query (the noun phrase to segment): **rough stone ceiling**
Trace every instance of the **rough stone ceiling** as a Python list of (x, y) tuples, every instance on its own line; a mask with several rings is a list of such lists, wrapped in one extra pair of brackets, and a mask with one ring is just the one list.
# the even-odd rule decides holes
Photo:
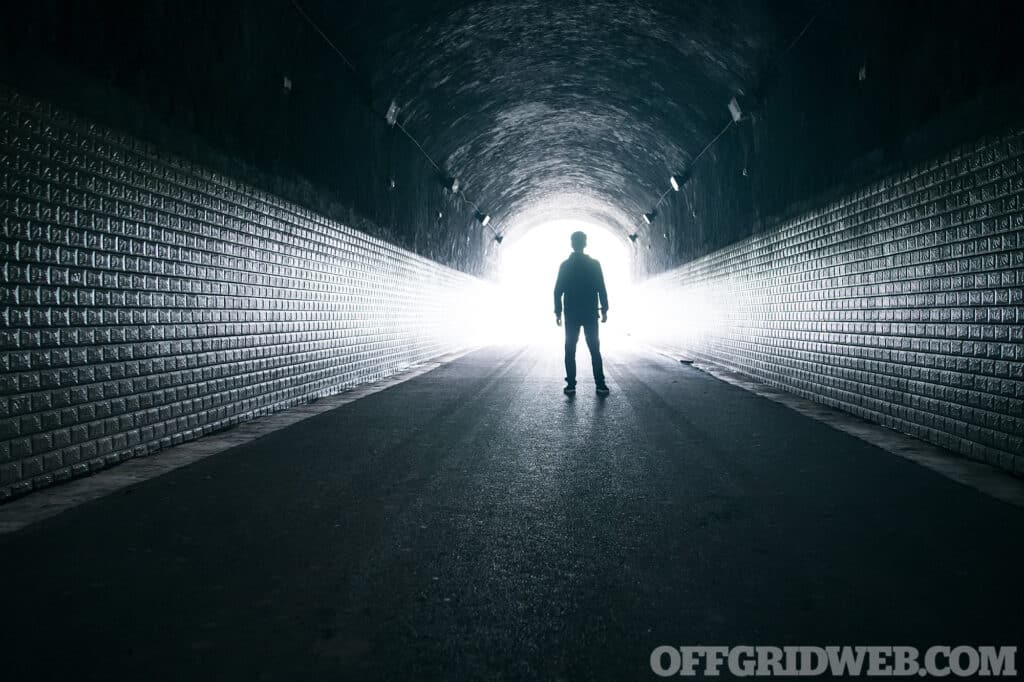
[(400, 120), (446, 170), (459, 178), (467, 194), (491, 215), (499, 229), (506, 232), (546, 217), (568, 213), (613, 224), (625, 235), (640, 225), (640, 216), (667, 186), (668, 175), (682, 168), (728, 120), (727, 102), (732, 95), (754, 85), (763, 69), (816, 9), (816, 2), (717, 2), (713, 0), (598, 0), (594, 1), (486, 0), (475, 2), (379, 2), (357, 9), (350, 4), (313, 6), (311, 13), (324, 19), (326, 32), (334, 34), (357, 66), (370, 74), (374, 107), (384, 111), (393, 98), (400, 107)]

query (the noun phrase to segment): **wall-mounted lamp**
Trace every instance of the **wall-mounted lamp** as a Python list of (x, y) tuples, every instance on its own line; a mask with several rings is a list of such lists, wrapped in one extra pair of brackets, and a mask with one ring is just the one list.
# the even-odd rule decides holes
[(742, 119), (743, 112), (735, 96), (730, 99), (728, 104), (728, 108), (733, 121), (737, 123)]
[(670, 184), (673, 190), (677, 192), (689, 181), (692, 176), (692, 169), (688, 168), (681, 173), (670, 176)]
[(652, 209), (651, 211), (643, 214), (643, 219), (645, 223), (649, 225), (652, 224), (657, 214), (658, 213)]
[(504, 236), (500, 234), (498, 234), (494, 236), (494, 241), (500, 245), (503, 241)]
[(396, 126), (399, 109), (397, 104), (393, 99), (388, 108), (386, 113), (385, 118), (389, 126)]
[(631, 242), (636, 243), (637, 240), (639, 236), (638, 233), (634, 232), (628, 236)]
[(485, 227), (489, 225), (491, 218), (489, 215), (479, 211), (477, 211), (475, 215), (476, 219)]

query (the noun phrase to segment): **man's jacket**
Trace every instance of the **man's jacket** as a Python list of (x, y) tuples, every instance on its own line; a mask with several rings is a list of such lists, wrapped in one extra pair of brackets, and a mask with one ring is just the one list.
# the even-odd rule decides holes
[(608, 298), (601, 267), (598, 261), (580, 252), (575, 252), (560, 265), (554, 292), (554, 311), (556, 315), (562, 315), (564, 309), (566, 319), (584, 320), (596, 318), (599, 306), (602, 312), (608, 312)]

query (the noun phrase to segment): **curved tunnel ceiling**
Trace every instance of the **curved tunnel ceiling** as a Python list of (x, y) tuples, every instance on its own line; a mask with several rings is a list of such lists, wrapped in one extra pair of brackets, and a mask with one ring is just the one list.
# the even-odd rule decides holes
[(729, 119), (728, 99), (753, 84), (761, 71), (813, 11), (815, 3), (717, 2), (713, 0), (556, 2), (549, 0), (484, 0), (477, 2), (373, 3), (364, 16), (347, 16), (345, 8), (322, 6), (312, 13), (324, 17), (326, 32), (336, 31), (358, 67), (371, 73), (374, 107), (383, 111), (393, 99), (400, 108), (399, 119), (444, 169), (459, 178), (466, 195), (491, 214), (498, 230), (506, 232), (553, 217), (575, 216), (612, 225), (626, 235), (642, 226), (641, 216), (667, 187), (668, 175), (684, 167)]
[[(664, 270), (765, 229), (806, 203), (1015, 122), (1020, 88), (1019, 2), (970, 3), (795, 0), (298, 0), (261, 3), (239, 0), (53, 2), (16, 4), (0, 33), (11, 60), (0, 60), (0, 77), (6, 83), (216, 170), (449, 265), (477, 274), (490, 270), (500, 249), (473, 218), (467, 195), (493, 217), (492, 227), (513, 241), (529, 227), (560, 217), (606, 224), (623, 238), (638, 230), (634, 264), (645, 273)], [(669, 196), (650, 230), (639, 218), (729, 120), (727, 102), (738, 94), (748, 120), (727, 133), (695, 167), (691, 191)], [(383, 121), (393, 99), (403, 125), (446, 172), (458, 177), (464, 192), (445, 193), (416, 149)], [(308, 23), (313, 23), (354, 67), (355, 76)]]

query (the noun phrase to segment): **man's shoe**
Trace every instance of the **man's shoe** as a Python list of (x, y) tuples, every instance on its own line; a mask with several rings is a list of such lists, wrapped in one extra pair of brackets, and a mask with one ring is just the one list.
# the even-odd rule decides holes
[(564, 394), (569, 395), (574, 395), (576, 391), (576, 389), (574, 385), (567, 385), (563, 390)]
[(605, 396), (610, 393), (609, 388), (605, 384), (601, 384), (596, 386), (596, 391), (598, 395)]

